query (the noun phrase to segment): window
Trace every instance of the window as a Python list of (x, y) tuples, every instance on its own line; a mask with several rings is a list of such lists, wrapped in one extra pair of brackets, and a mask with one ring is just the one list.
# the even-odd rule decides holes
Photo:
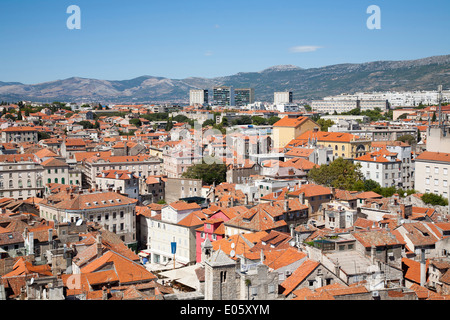
[(428, 166), (426, 166), (426, 172), (429, 173), (430, 173), (430, 167)]
[(436, 167), (435, 166), (434, 171), (435, 174), (439, 174), (439, 169), (440, 168)]
[(443, 174), (446, 175), (448, 175), (448, 168), (444, 168), (443, 170)]
[(426, 181), (426, 185), (429, 185), (430, 183), (430, 179), (428, 178), (427, 177), (425, 183)]
[(437, 186), (439, 185), (439, 180), (438, 179), (434, 179), (434, 185)]

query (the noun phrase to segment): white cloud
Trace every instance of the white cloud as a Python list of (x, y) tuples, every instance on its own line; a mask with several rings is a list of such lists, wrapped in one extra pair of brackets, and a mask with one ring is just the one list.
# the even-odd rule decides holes
[(206, 51), (204, 55), (207, 56), (212, 56), (213, 54), (213, 52), (211, 51), (207, 51), (207, 53)]
[(294, 46), (289, 49), (290, 52), (295, 53), (313, 52), (324, 47), (318, 46)]

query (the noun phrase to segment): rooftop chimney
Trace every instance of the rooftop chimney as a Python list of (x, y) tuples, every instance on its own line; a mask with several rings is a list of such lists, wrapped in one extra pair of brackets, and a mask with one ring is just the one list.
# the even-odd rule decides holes
[(48, 240), (49, 244), (52, 244), (53, 238), (53, 229), (49, 229), (48, 232)]
[(299, 201), (301, 204), (305, 204), (304, 197), (305, 193), (304, 195), (304, 192), (301, 192), (299, 195)]
[(289, 210), (289, 201), (288, 200), (284, 200), (284, 212), (288, 212)]
[(97, 258), (100, 258), (102, 255), (102, 238), (100, 232), (97, 236), (97, 241), (96, 239), (97, 245)]
[(371, 263), (374, 264), (375, 262), (376, 252), (376, 248), (373, 244), (371, 247)]
[(425, 253), (425, 249), (422, 248), (421, 251), (420, 272), (420, 285), (423, 286), (425, 285), (426, 281), (426, 264)]

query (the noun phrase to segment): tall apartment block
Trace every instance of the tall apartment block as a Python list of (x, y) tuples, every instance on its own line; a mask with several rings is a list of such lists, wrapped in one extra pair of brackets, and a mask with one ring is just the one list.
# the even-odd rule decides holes
[(239, 107), (248, 105), (249, 104), (254, 103), (254, 88), (237, 88), (234, 90), (235, 96), (235, 105)]
[(235, 104), (235, 99), (234, 88), (230, 86), (218, 86), (213, 88), (213, 104), (216, 106), (234, 106)]
[(293, 101), (293, 95), (291, 91), (286, 91), (288, 92), (274, 92), (274, 105), (282, 104), (286, 104), (294, 102)]
[(191, 90), (190, 91), (190, 104), (191, 106), (196, 105), (207, 105), (208, 103), (208, 90), (197, 89), (193, 89)]

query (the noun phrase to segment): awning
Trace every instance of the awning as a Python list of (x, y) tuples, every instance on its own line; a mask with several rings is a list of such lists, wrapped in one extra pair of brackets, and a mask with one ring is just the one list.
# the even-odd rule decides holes
[(149, 253), (144, 251), (140, 251), (138, 254), (139, 256), (143, 257), (147, 257), (151, 254)]

